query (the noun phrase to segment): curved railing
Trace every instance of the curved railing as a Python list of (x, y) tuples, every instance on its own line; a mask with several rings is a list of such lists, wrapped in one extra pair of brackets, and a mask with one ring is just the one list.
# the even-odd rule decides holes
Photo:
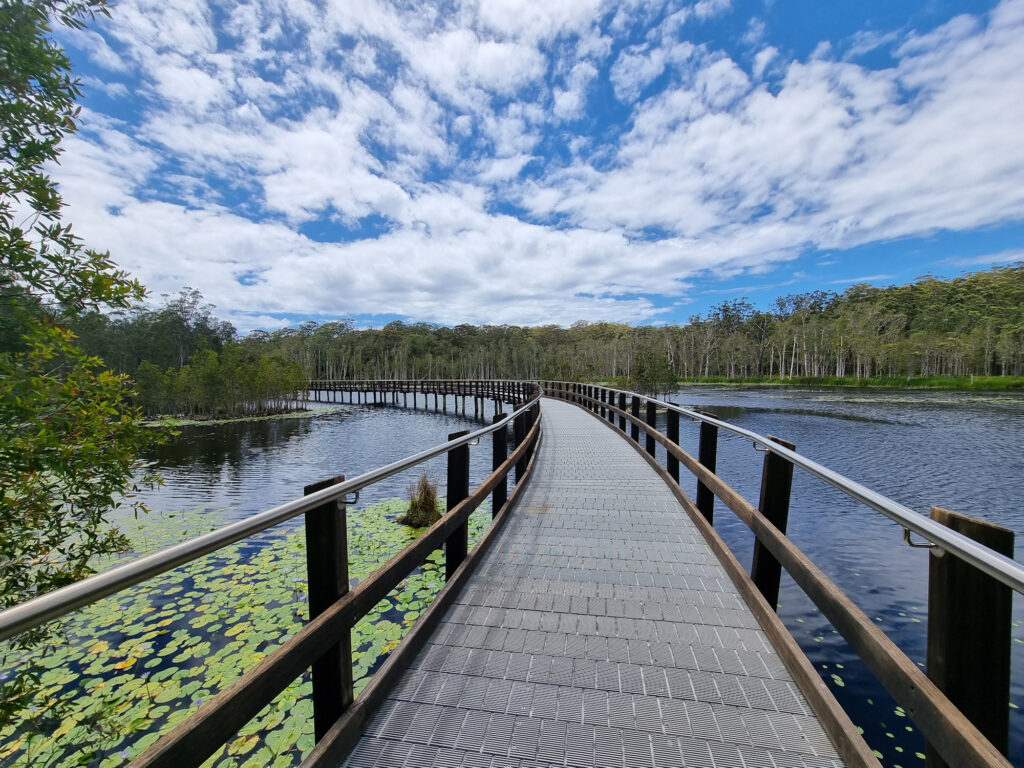
[[(305, 515), (311, 620), (300, 631), (133, 761), (132, 766), (198, 767), (288, 685), (312, 666), (314, 715), (318, 744), (304, 764), (327, 765), (343, 750), (416, 650), (503, 522), (530, 471), (540, 432), (540, 396), (537, 384), (514, 381), (517, 386), (501, 390), (502, 401), (518, 403), (512, 414), (496, 414), (491, 425), (449, 435), (449, 441), (348, 480), (342, 476), (307, 487), (305, 496), (159, 552), (138, 559), (0, 612), (0, 641), (9, 638), (300, 515)], [(350, 591), (348, 587), (345, 505), (355, 502), (361, 489), (444, 454), (448, 455), (447, 513), (394, 557)], [(447, 584), (355, 701), (352, 691), (350, 629), (436, 549), (445, 547)], [(469, 490), (469, 447), (492, 435), (492, 472), (476, 489)], [(494, 520), (472, 551), (468, 551), (468, 517), (491, 495)], [(507, 475), (516, 474), (512, 494), (508, 493)], [(508, 427), (513, 426), (513, 449), (509, 454)]]
[[(783, 441), (752, 432), (712, 416), (634, 392), (575, 382), (541, 381), (544, 394), (581, 405), (618, 428), (673, 486), (673, 491), (723, 559), (736, 560), (712, 528), (714, 498), (724, 502), (756, 536), (750, 581), (773, 611), (777, 605), (780, 569), (784, 567), (920, 729), (929, 744), (929, 765), (972, 766), (1010, 766), (986, 735), (1005, 746), (1009, 687), (1010, 591), (1024, 592), (1024, 568), (1013, 559), (801, 455)], [(929, 625), (929, 672), (928, 676), (785, 536), (793, 468), (797, 466), (903, 526), (907, 540), (913, 531), (933, 545)], [(719, 428), (750, 440), (766, 453), (759, 508), (752, 505), (714, 474)], [(679, 421), (682, 416), (701, 424), (699, 456), (695, 458), (679, 446)], [(678, 486), (680, 463), (699, 480), (695, 503)], [(946, 695), (945, 689), (961, 685), (978, 691), (957, 707)], [(962, 634), (982, 636), (980, 645), (964, 651)], [(999, 527), (966, 518), (965, 528), (989, 531)], [(667, 459), (664, 469), (655, 463), (655, 444), (663, 445)], [(657, 411), (666, 413), (666, 435), (657, 430)], [(979, 628), (978, 604), (992, 609)], [(640, 445), (640, 432), (644, 432), (645, 446)], [(830, 733), (838, 741), (844, 734)]]

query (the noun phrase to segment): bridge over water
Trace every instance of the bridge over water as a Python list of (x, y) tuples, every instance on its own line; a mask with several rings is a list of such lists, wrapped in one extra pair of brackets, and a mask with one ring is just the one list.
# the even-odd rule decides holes
[[(474, 382), (317, 382), (317, 391), (379, 404), (442, 396), (472, 397), (478, 417), (486, 400), (513, 408), (477, 431), (456, 433), (435, 448), (348, 480), (341, 476), (308, 486), (304, 497), (0, 613), (0, 641), (301, 514), (306, 520), (310, 621), (303, 629), (133, 761), (132, 766), (199, 766), (298, 676), (312, 668), (316, 744), (303, 766), (801, 766), (878, 765), (877, 760), (774, 613), (781, 568), (785, 568), (882, 682), (929, 741), (929, 766), (1006, 766), (1010, 590), (1024, 591), (1024, 568), (997, 551), (1006, 547), (1005, 531), (937, 509), (930, 520), (795, 453), (792, 446), (641, 395), (576, 383)], [(786, 515), (794, 466), (832, 484), (933, 545), (928, 677), (785, 537)], [(363, 487), (447, 453), (447, 514), (367, 579), (349, 590), (345, 510)], [(435, 550), (444, 547), (447, 584), (357, 698), (353, 696), (350, 628)], [(740, 433), (765, 451), (761, 496), (756, 508), (713, 474), (718, 429)], [(758, 538), (750, 576), (714, 531), (712, 511), (716, 499), (746, 523)], [(478, 487), (469, 488), (468, 450), (490, 436), (493, 471)], [(467, 518), (490, 496), (494, 521), (471, 551), (467, 541)], [(699, 422), (700, 454), (693, 458), (678, 446), (681, 418)], [(679, 486), (681, 466), (698, 480), (694, 501)], [(667, 452), (665, 467), (654, 461), (656, 443)], [(658, 408), (666, 412), (664, 435), (656, 428)]]

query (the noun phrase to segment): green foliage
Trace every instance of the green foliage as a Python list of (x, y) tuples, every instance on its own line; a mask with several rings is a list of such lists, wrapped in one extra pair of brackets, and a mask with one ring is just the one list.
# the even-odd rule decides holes
[(147, 416), (171, 415), (187, 418), (240, 418), (273, 414), (291, 410), (295, 401), (306, 397), (307, 381), (300, 364), (276, 354), (269, 354), (254, 344), (234, 341), (235, 330), (231, 325), (214, 317), (211, 305), (203, 304), (201, 294), (193, 289), (187, 289), (158, 309), (137, 308), (130, 313), (113, 316), (92, 312), (70, 322), (83, 347), (91, 353), (100, 356), (115, 369), (132, 377), (137, 391), (136, 402)]
[(441, 516), (438, 504), (437, 484), (429, 479), (424, 472), (416, 483), (411, 484), (408, 490), (410, 498), (406, 513), (398, 518), (398, 522), (415, 528), (421, 528), (431, 525), (439, 520)]
[[(9, 725), (0, 724), (0, 765), (52, 768), (68, 765), (123, 766), (195, 710), (205, 700), (224, 689), (302, 627), (307, 617), (304, 534), (294, 530), (264, 533), (256, 545), (239, 544), (82, 609), (68, 622), (68, 642), (45, 652), (24, 653), (16, 667), (0, 664), (0, 675), (32, 676), (38, 683)], [(211, 766), (296, 765), (313, 746), (309, 676), (302, 676), (266, 707), (206, 764)], [(444, 555), (439, 549), (353, 628), (352, 643), (357, 694), (444, 585)], [(405, 502), (395, 499), (347, 512), (350, 575), (362, 580), (414, 539), (419, 532), (393, 523)], [(153, 551), (215, 528), (223, 522), (215, 511), (201, 509), (150, 515), (123, 526), (136, 552)], [(489, 511), (483, 508), (470, 517), (470, 538), (475, 542), (490, 523)]]
[(308, 379), (543, 378), (579, 381), (614, 380), (632, 388), (661, 393), (672, 388), (677, 380), (770, 380), (793, 383), (802, 377), (863, 379), (950, 376), (1024, 376), (1024, 263), (943, 281), (928, 277), (909, 285), (881, 289), (857, 284), (842, 294), (818, 291), (777, 298), (772, 311), (758, 311), (745, 299), (724, 301), (703, 316), (692, 316), (686, 325), (646, 326), (577, 322), (570, 327), (458, 326), (453, 328), (421, 323), (392, 322), (379, 329), (355, 329), (349, 320), (252, 333), (240, 342), (250, 353), (275, 355), (299, 364)]
[[(76, 129), (78, 87), (64, 52), (49, 37), (51, 19), (77, 29), (96, 14), (107, 14), (104, 0), (0, 2), (0, 609), (91, 574), (94, 558), (123, 549), (126, 540), (106, 518), (112, 507), (132, 490), (135, 452), (150, 439), (128, 400), (131, 390), (126, 379), (103, 369), (101, 361), (80, 351), (61, 319), (101, 307), (123, 308), (144, 295), (143, 287), (114, 265), (108, 254), (87, 249), (62, 219), (63, 202), (45, 167), (59, 159), (61, 139)], [(37, 681), (29, 674), (0, 682), (0, 724), (23, 703)], [(27, 633), (0, 649), (0, 667), (21, 649), (57, 641), (59, 632), (52, 626)]]

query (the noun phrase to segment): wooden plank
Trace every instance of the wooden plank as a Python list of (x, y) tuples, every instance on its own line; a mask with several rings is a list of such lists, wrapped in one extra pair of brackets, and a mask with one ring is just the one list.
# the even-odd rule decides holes
[[(492, 471), (499, 469), (506, 459), (508, 454), (508, 431), (507, 426), (492, 433)], [(495, 488), (492, 495), (492, 517), (496, 517), (508, 499), (508, 488), (507, 477), (503, 482), (499, 483)], [(496, 423), (507, 417), (503, 411), (493, 416), (492, 423)]]
[[(673, 444), (678, 445), (680, 436), (680, 415), (678, 411), (669, 409), (666, 414), (666, 438)], [(669, 475), (678, 486), (680, 476), (679, 467), (679, 459), (673, 454), (667, 451), (666, 460), (666, 469)]]
[[(702, 421), (699, 428), (699, 445), (698, 454), (699, 462), (712, 473), (716, 472), (718, 432), (718, 427)], [(713, 524), (715, 495), (701, 480), (699, 474), (696, 496), (696, 504), (707, 521)]]
[[(309, 613), (310, 620), (315, 619), (349, 591), (347, 530), (345, 505), (335, 499), (305, 514), (305, 531)], [(315, 739), (319, 740), (353, 700), (351, 632), (344, 632), (337, 643), (312, 664), (312, 688)], [(305, 486), (303, 492), (306, 496), (345, 481), (344, 474)]]
[[(781, 456), (767, 451), (763, 463), (759, 508), (762, 515), (782, 534), (786, 533), (793, 475), (793, 464)], [(781, 573), (781, 565), (760, 541), (755, 540), (751, 569), (751, 578), (773, 610), (777, 610)], [(769, 435), (769, 439), (791, 450), (795, 450), (795, 444)]]
[[(948, 555), (937, 556), (933, 550), (929, 563), (929, 585), (927, 659), (927, 675), (1004, 755), (1008, 753), (1009, 734), (1012, 590), (971, 565)], [(931, 507), (932, 519), (1009, 557), (1014, 553), (1014, 532), (1006, 528), (939, 507)], [(928, 768), (944, 768), (949, 764), (929, 745), (925, 752)]]
[(652, 456), (656, 455), (656, 443), (654, 435), (657, 432), (656, 425), (657, 404), (649, 399), (646, 403), (646, 415), (645, 422), (647, 426), (645, 446), (648, 454)]
[[(446, 509), (449, 513), (469, 495), (469, 445), (462, 445), (450, 450), (447, 455)], [(458, 567), (466, 557), (468, 546), (468, 520), (455, 528), (445, 542), (446, 579), (450, 579)], [(449, 441), (468, 435), (470, 430), (461, 430), (448, 435)]]

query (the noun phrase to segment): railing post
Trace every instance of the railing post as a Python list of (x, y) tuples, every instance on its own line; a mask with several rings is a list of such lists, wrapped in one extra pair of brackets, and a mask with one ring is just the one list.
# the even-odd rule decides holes
[[(929, 561), (928, 626), (927, 639), (927, 675), (998, 750), (1006, 755), (1008, 750), (1012, 589), (951, 554), (939, 554), (933, 549)], [(932, 519), (1008, 557), (1014, 557), (1014, 532), (1000, 526), (938, 507), (931, 507)], [(926, 745), (927, 768), (944, 768), (947, 764), (931, 746)]]
[[(794, 467), (790, 461), (768, 450), (764, 456), (759, 507), (760, 512), (782, 533), (786, 533)], [(751, 578), (773, 610), (777, 610), (781, 571), (781, 565), (762, 543), (759, 539), (755, 539), (751, 572)], [(768, 439), (794, 451), (795, 444), (768, 435)]]
[[(449, 451), (447, 455), (447, 473), (446, 510), (449, 512), (469, 495), (469, 445), (463, 445)], [(468, 550), (468, 519), (450, 534), (445, 543), (446, 580), (451, 578), (455, 571), (465, 558)], [(469, 434), (469, 429), (448, 434), (448, 441), (453, 440)]]
[[(533, 428), (541, 414), (539, 403), (533, 405), (528, 412), (530, 417), (527, 421), (527, 428), (524, 437), (525, 438)], [(529, 448), (526, 453), (527, 457), (532, 458), (535, 452), (537, 445), (535, 441)]]
[[(318, 616), (349, 591), (347, 532), (345, 504), (341, 501), (332, 501), (305, 513), (306, 562), (307, 566), (309, 614), (311, 620)], [(315, 739), (319, 741), (352, 703), (354, 699), (352, 669), (351, 633), (349, 628), (337, 642), (311, 665)], [(344, 474), (303, 487), (305, 496), (345, 481)]]
[[(638, 396), (631, 396), (631, 414), (638, 420), (640, 416), (640, 401)], [(635, 422), (631, 422), (630, 435), (635, 442), (639, 442), (639, 434), (640, 428)]]
[[(699, 463), (712, 472), (716, 472), (718, 427), (702, 421), (700, 427), (700, 437), (698, 455)], [(696, 499), (696, 504), (699, 510), (708, 522), (713, 524), (714, 496), (713, 492), (698, 480)], [(714, 417), (712, 414), (704, 413), (702, 415)]]
[[(625, 413), (627, 406), (625, 394), (620, 392), (618, 396), (618, 408)], [(619, 430), (624, 433), (626, 432), (626, 428), (627, 420), (625, 415), (621, 414), (619, 416)]]
[(605, 389), (605, 398), (607, 405), (607, 416), (609, 423), (614, 426), (615, 422), (615, 415), (613, 410), (615, 398), (614, 397), (614, 393), (609, 389)]
[[(666, 412), (666, 438), (678, 447), (680, 434), (679, 430), (680, 426), (680, 414), (670, 408)], [(678, 486), (680, 477), (679, 464), (679, 459), (667, 450), (666, 469)]]
[[(492, 447), (492, 471), (496, 470), (506, 459), (508, 455), (508, 431), (507, 425), (503, 428), (495, 431), (492, 435), (493, 442)], [(508, 495), (507, 485), (508, 480), (507, 476), (497, 485), (492, 493), (492, 518), (497, 515), (501, 508), (506, 503)], [(494, 415), (491, 423), (495, 423), (505, 418), (506, 414), (502, 412)]]
[[(526, 425), (526, 413), (521, 413), (513, 419), (513, 442), (515, 447), (518, 448), (525, 438), (527, 432)], [(516, 462), (515, 469), (515, 482), (517, 485), (525, 474), (528, 459), (525, 454)]]
[(646, 450), (649, 455), (654, 457), (656, 452), (656, 442), (654, 436), (656, 429), (656, 402), (649, 399), (646, 403), (646, 416), (645, 421), (648, 426), (646, 433)]

